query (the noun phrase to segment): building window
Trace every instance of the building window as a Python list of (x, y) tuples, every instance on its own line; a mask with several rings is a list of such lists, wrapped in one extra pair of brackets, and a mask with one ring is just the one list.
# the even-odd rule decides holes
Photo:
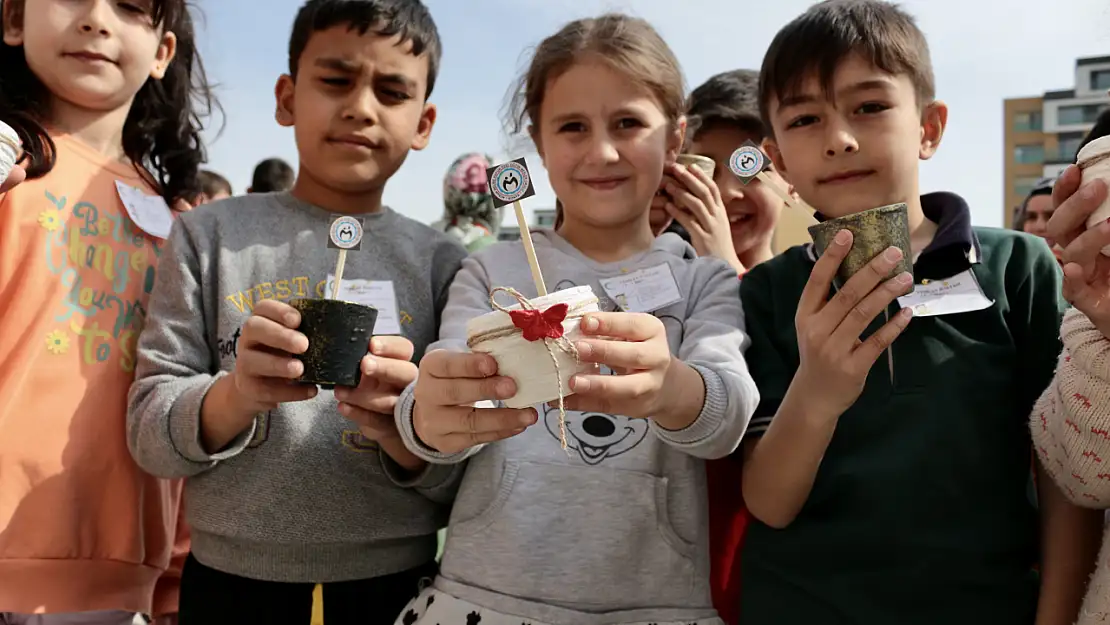
[(1043, 116), (1042, 111), (1037, 111), (1019, 112), (1014, 115), (1014, 130), (1018, 132), (1038, 132), (1043, 130)]
[(1078, 125), (1093, 124), (1097, 119), (1099, 114), (1105, 105), (1093, 104), (1079, 105), (1063, 106), (1058, 109), (1058, 123), (1061, 125)]
[(1040, 144), (1031, 144), (1027, 145), (1016, 145), (1014, 151), (1014, 159), (1017, 164), (1040, 164), (1044, 162), (1044, 147)]
[(1017, 177), (1014, 182), (1013, 192), (1016, 197), (1024, 199), (1031, 191), (1034, 186), (1040, 179), (1040, 177)]
[(1105, 69), (1103, 70), (1096, 70), (1091, 72), (1091, 90), (1097, 91), (1110, 90), (1110, 69)]
[(1059, 146), (1055, 161), (1060, 162), (1072, 162), (1085, 136), (1084, 133), (1060, 133), (1058, 137)]
[(555, 222), (556, 212), (553, 210), (535, 210), (533, 218), (535, 226), (542, 227), (553, 227)]

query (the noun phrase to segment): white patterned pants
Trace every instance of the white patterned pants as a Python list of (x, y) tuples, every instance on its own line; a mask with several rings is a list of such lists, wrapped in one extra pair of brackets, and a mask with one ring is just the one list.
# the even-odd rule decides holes
[[(396, 621), (394, 625), (551, 625), (540, 621), (528, 620), (522, 621), (521, 617), (501, 614), (475, 605), (429, 587), (422, 591), (418, 597), (411, 601)], [(673, 622), (663, 621), (653, 621), (641, 623), (627, 623), (621, 625), (725, 625), (719, 618), (694, 621)]]

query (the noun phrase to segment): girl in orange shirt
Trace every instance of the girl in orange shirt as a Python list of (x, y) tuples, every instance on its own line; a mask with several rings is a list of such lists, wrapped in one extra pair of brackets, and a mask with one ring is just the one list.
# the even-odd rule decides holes
[(0, 625), (126, 624), (177, 611), (173, 573), (167, 575), (179, 530), (180, 485), (142, 474), (127, 451), (125, 432), (126, 398), (134, 366), (134, 348), (163, 241), (173, 217), (171, 206), (182, 208), (200, 193), (196, 167), (203, 161), (197, 103), (212, 104), (195, 46), (192, 22), (184, 0), (3, 0), (0, 18), (0, 119), (15, 128), (23, 145), (22, 166), (0, 192)]

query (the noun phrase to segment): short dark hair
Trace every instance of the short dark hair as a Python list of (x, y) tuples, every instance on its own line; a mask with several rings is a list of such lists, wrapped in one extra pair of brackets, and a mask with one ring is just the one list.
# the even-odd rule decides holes
[(257, 165), (253, 173), (251, 189), (251, 193), (265, 193), (285, 191), (291, 188), (294, 182), (294, 172), (290, 165), (278, 158), (271, 158), (262, 161)]
[(437, 28), (426, 6), (419, 0), (308, 0), (301, 8), (296, 16), (289, 44), (289, 75), (295, 79), (298, 72), (300, 59), (312, 34), (338, 26), (345, 25), (363, 35), (372, 30), (376, 34), (387, 37), (399, 35), (402, 42), (411, 42), (413, 56), (427, 55), (428, 63), (427, 85), (425, 99), (431, 96), (436, 79), (441, 58), (442, 46)]
[(206, 196), (210, 198), (222, 192), (232, 195), (233, 191), (230, 183), (226, 178), (219, 174), (209, 170), (200, 170), (198, 176), (202, 193)]
[(1110, 134), (1110, 108), (1106, 108), (1101, 112), (1094, 125), (1078, 146), (1077, 151), (1077, 156), (1079, 151), (1083, 149), (1086, 145), (1095, 140), (1101, 138)]
[(919, 107), (935, 101), (935, 81), (928, 44), (913, 17), (896, 5), (880, 0), (826, 0), (811, 7), (780, 30), (768, 48), (762, 64), (759, 89), (760, 113), (769, 130), (773, 131), (770, 121), (770, 100), (798, 93), (806, 79), (815, 73), (822, 90), (831, 98), (835, 73), (843, 60), (853, 54), (859, 54), (880, 70), (893, 75), (907, 75), (914, 86)]
[(718, 125), (734, 126), (757, 137), (756, 141), (762, 140), (767, 133), (760, 115), (758, 94), (759, 82), (759, 72), (745, 69), (738, 69), (714, 75), (691, 92), (687, 104), (688, 138), (695, 138), (700, 131)]

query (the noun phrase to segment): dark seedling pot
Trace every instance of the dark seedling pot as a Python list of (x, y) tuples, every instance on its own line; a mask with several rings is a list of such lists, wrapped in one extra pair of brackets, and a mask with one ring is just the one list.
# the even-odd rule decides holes
[(378, 313), (377, 309), (370, 306), (330, 299), (297, 299), (289, 303), (300, 312), (302, 319), (298, 330), (308, 337), (309, 345), (305, 354), (294, 356), (304, 363), (304, 374), (299, 378), (300, 382), (315, 384), (326, 389), (342, 386), (356, 387), (361, 379), (360, 362), (369, 351), (369, 345)]

